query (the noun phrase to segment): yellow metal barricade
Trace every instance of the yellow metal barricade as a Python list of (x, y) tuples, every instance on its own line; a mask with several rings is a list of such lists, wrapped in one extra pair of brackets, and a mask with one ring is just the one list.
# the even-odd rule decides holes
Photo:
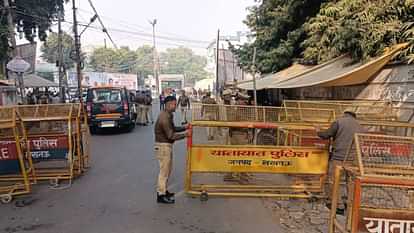
[[(399, 118), (399, 109), (394, 107), (386, 102), (376, 101), (317, 101), (295, 100), (284, 100), (284, 107), (288, 108), (291, 107), (299, 108), (330, 109), (335, 111), (335, 115), (339, 117), (343, 115), (344, 111), (350, 111), (355, 112), (360, 120), (367, 121), (372, 121), (376, 120), (383, 121), (397, 121)], [(414, 112), (411, 112), (412, 115)]]
[[(315, 132), (311, 138), (312, 127), (296, 125), (293, 129), (290, 124), (278, 123), (252, 122), (240, 122), (230, 121), (226, 122), (208, 121), (193, 121), (189, 128), (191, 136), (188, 140), (188, 148), (185, 189), (189, 195), (200, 195), (203, 201), (209, 196), (267, 197), (306, 198), (316, 198), (324, 196), (323, 184), (327, 170), (328, 157), (327, 142), (316, 139)], [(245, 136), (250, 138), (248, 131), (255, 129), (267, 130), (277, 138), (273, 145), (254, 145), (251, 140), (245, 138), (248, 143), (244, 144), (235, 144), (229, 145), (227, 138), (235, 137), (237, 129), (247, 130)], [(217, 128), (213, 141), (208, 139), (205, 130), (211, 130), (208, 128)], [(230, 174), (236, 179), (228, 181), (224, 178)], [(307, 140), (296, 132), (301, 131), (308, 136)], [(222, 129), (230, 129), (229, 133), (223, 133)], [(314, 144), (319, 141), (319, 145)]]
[[(349, 153), (349, 157), (354, 159), (354, 166), (349, 167), (345, 166), (338, 166), (335, 171), (335, 178), (332, 197), (332, 210), (330, 218), (330, 233), (339, 232), (348, 232), (352, 233), (363, 232), (406, 232), (411, 233), (414, 229), (414, 137), (403, 137), (383, 135), (367, 134), (356, 134), (353, 146)], [(347, 209), (345, 221), (337, 218), (335, 211), (342, 196), (346, 196)], [(347, 185), (342, 187), (340, 184), (344, 177)]]
[(237, 105), (207, 104), (194, 104), (192, 107), (192, 120), (195, 121), (236, 122), (263, 122), (274, 123), (278, 122), (297, 123), (330, 123), (336, 119), (335, 110), (331, 109), (313, 108), (280, 107), (255, 106)]
[[(29, 149), (23, 123), (20, 117), (15, 110), (15, 108), (9, 107), (1, 107), (0, 110), (0, 199), (2, 203), (11, 203), (13, 196), (27, 194), (31, 192), (31, 186), (28, 175), (34, 176), (33, 164), (30, 155), (30, 149)], [(21, 179), (10, 179), (10, 176), (19, 176)]]
[(31, 177), (40, 180), (49, 180), (52, 185), (57, 186), (61, 180), (66, 180), (70, 184), (75, 175), (81, 171), (81, 164), (80, 151), (77, 149), (79, 144), (79, 126), (78, 117), (81, 110), (78, 104), (56, 104), (52, 105), (37, 105), (17, 106), (16, 109), (21, 116), (24, 123), (31, 150), (31, 154), (35, 164), (36, 177)]

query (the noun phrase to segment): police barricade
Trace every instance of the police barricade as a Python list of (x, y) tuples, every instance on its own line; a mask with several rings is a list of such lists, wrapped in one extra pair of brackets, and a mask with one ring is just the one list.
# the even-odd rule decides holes
[(206, 104), (193, 104), (192, 109), (192, 121), (208, 121), (225, 122), (229, 121), (238, 122), (266, 122), (273, 123), (271, 122), (310, 123), (330, 123), (336, 119), (335, 110), (331, 109), (313, 108), (280, 107), (255, 106), (241, 105)]
[(80, 104), (73, 104), (72, 117), (72, 121), (75, 121), (76, 128), (75, 132), (76, 136), (76, 140), (73, 142), (75, 150), (74, 161), (74, 171), (75, 175), (80, 175), (88, 169), (90, 165), (90, 134), (88, 125), (87, 120), (87, 115), (85, 111)]
[(36, 177), (31, 177), (40, 180), (49, 180), (51, 185), (58, 187), (60, 180), (66, 180), (70, 185), (74, 176), (79, 174), (81, 170), (81, 162), (79, 146), (79, 132), (80, 128), (78, 119), (79, 114), (82, 110), (79, 104), (49, 104), (47, 105), (37, 105), (17, 106), (15, 110), (20, 114), (25, 125), (25, 128), (30, 145), (32, 158), (34, 162), (34, 166)]
[[(9, 107), (1, 107), (0, 110), (0, 199), (2, 203), (7, 203), (11, 202), (14, 196), (19, 195), (27, 194), (31, 192), (31, 184), (28, 177), (29, 174), (34, 176), (33, 164), (29, 153), (29, 149), (23, 123), (20, 117), (15, 110), (15, 108)], [(11, 176), (16, 176), (16, 175), (22, 178), (17, 180), (8, 178)]]
[[(355, 112), (360, 120), (370, 120), (397, 121), (399, 118), (399, 114), (402, 109), (394, 107), (390, 104), (385, 104), (388, 102), (384, 102), (378, 101), (379, 102), (370, 101), (366, 102), (356, 101), (357, 102), (351, 101), (348, 102), (344, 101), (317, 101), (285, 100), (283, 106), (289, 108), (289, 107), (302, 108), (327, 109), (334, 109), (337, 117), (341, 116), (345, 111), (350, 111)], [(411, 108), (411, 118), (414, 114), (414, 112)]]
[[(349, 165), (336, 167), (335, 172), (332, 196), (332, 203), (329, 230), (330, 233), (339, 232), (348, 232), (352, 233), (365, 232), (378, 232), (382, 233), (389, 232), (414, 233), (414, 137), (407, 137), (371, 134), (356, 134), (353, 144), (348, 156), (353, 159), (354, 163)], [(344, 203), (347, 203), (347, 210), (345, 219), (338, 218), (335, 211), (339, 203), (341, 205), (341, 198)], [(346, 185), (341, 185), (342, 181), (346, 181)]]
[[(293, 140), (293, 135), (289, 130), (303, 130), (308, 132), (313, 130), (313, 127), (296, 125), (293, 127), (288, 124), (280, 123), (217, 121), (194, 121), (189, 125), (190, 136), (187, 141), (188, 145), (185, 190), (189, 195), (200, 195), (201, 200), (207, 200), (208, 196), (266, 197), (303, 198), (320, 198), (324, 196), (324, 181), (327, 170), (328, 158), (327, 142), (319, 140), (320, 145), (315, 145), (310, 141)], [(250, 139), (252, 135), (248, 131), (253, 129), (267, 129), (282, 136), (273, 135), (280, 139), (272, 145), (254, 145)], [(215, 138), (210, 141), (205, 132), (213, 127), (216, 128)], [(230, 135), (220, 133), (220, 128), (230, 128)], [(240, 138), (240, 130), (246, 133), (244, 138)], [(283, 138), (292, 138), (287, 140)], [(229, 141), (226, 137), (230, 137)]]

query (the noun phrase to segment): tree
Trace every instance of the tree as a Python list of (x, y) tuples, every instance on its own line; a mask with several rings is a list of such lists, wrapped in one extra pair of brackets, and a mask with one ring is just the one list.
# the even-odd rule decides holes
[[(10, 5), (14, 10), (13, 19), (18, 32), (23, 33), (26, 39), (31, 42), (37, 37), (43, 42), (47, 36), (47, 32), (51, 26), (53, 21), (57, 20), (59, 9), (63, 9), (65, 0), (39, 0), (35, 1), (31, 0), (16, 0), (14, 1), (9, 1)], [(0, 19), (1, 23), (0, 28), (0, 59), (4, 62), (7, 58), (7, 54), (9, 51), (9, 44), (8, 40), (10, 35), (7, 28), (7, 10), (0, 10)]]
[(176, 48), (170, 48), (165, 51), (167, 52), (161, 53), (160, 57), (163, 64), (161, 64), (161, 69), (162, 73), (175, 74), (184, 74), (188, 80), (200, 80), (208, 77), (211, 75), (205, 69), (207, 64), (207, 60), (205, 57), (194, 54), (194, 53), (191, 49), (183, 47)]
[(307, 36), (302, 26), (310, 18), (317, 14), (321, 5), (326, 0), (265, 0), (249, 8), (250, 13), (244, 23), (250, 28), (254, 42), (249, 44), (245, 44), (239, 47), (231, 46), (232, 50), (236, 55), (242, 67), (246, 70), (250, 70), (253, 56), (253, 49), (255, 46), (257, 51), (256, 58), (256, 66), (258, 70), (263, 73), (275, 72), (288, 66), (293, 62), (293, 59), (299, 57), (303, 51), (301, 44)]
[[(58, 47), (58, 33), (52, 33), (54, 32), (50, 33), (45, 43), (42, 45), (41, 50), (42, 54), (41, 57), (50, 63), (54, 63), (59, 60)], [(63, 60), (63, 64), (66, 69), (73, 68), (74, 66), (74, 62), (71, 58), (70, 55), (75, 49), (75, 45), (74, 40), (72, 36), (66, 33), (62, 33)]]
[(318, 15), (305, 24), (305, 29), (309, 36), (303, 43), (304, 50), (304, 58), (308, 61), (315, 63), (325, 61), (346, 53), (350, 53), (355, 61), (366, 60), (372, 57), (382, 54), (385, 48), (397, 43), (406, 42), (410, 42), (411, 46), (403, 51), (401, 58), (410, 62), (414, 61), (414, 0), (379, 0), (375, 1), (365, 0), (340, 0), (338, 1), (332, 1), (323, 6)]
[(135, 66), (137, 55), (134, 51), (130, 50), (129, 47), (122, 47), (118, 49), (101, 47), (93, 50), (92, 54), (90, 56), (89, 60), (90, 60), (89, 64), (94, 71), (105, 72), (115, 72), (128, 73), (135, 72)]
[(147, 45), (143, 45), (136, 50), (137, 57), (135, 66), (134, 68), (136, 72), (146, 77), (149, 75), (153, 74), (153, 51), (152, 46)]

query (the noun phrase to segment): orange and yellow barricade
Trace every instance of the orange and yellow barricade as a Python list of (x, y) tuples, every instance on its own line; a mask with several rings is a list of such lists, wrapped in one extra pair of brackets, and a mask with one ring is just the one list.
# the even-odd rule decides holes
[[(0, 108), (0, 201), (3, 203), (7, 203), (11, 202), (14, 196), (31, 193), (31, 184), (29, 180), (29, 175), (35, 177), (32, 160), (30, 154), (30, 150), (23, 123), (21, 118), (14, 108), (9, 107)], [(17, 176), (21, 179), (11, 179), (10, 176)]]

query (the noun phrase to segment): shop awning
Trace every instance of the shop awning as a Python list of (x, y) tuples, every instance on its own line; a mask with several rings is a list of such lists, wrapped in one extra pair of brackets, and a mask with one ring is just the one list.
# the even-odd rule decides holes
[(346, 86), (360, 84), (367, 82), (372, 76), (378, 72), (393, 58), (404, 48), (409, 44), (399, 44), (387, 50), (383, 55), (372, 60), (366, 63), (358, 63), (350, 65), (351, 61), (351, 58), (347, 56), (342, 56), (323, 64), (317, 66), (307, 71), (283, 81), (274, 84), (270, 88), (286, 89), (316, 86), (326, 87), (337, 86)]
[[(349, 56), (344, 55), (322, 64), (313, 67), (296, 64), (281, 71), (256, 80), (256, 90), (267, 89), (282, 89), (297, 88), (315, 86), (321, 86), (325, 87), (332, 86), (344, 86), (360, 84), (369, 80), (374, 74), (378, 72), (394, 57), (404, 48), (409, 45), (405, 43), (403, 44), (399, 44), (387, 50), (383, 55), (372, 60), (366, 63), (357, 63), (350, 65), (353, 62)], [(253, 90), (253, 82), (249, 82), (238, 85), (238, 87), (242, 89)]]
[[(276, 73), (266, 75), (263, 77), (256, 80), (256, 89), (259, 90), (270, 88), (273, 84), (278, 83), (289, 78), (302, 73), (312, 68), (312, 66), (307, 66), (299, 64), (293, 64), (293, 65), (287, 68)], [(253, 90), (253, 82), (254, 81), (250, 80), (247, 82), (245, 82), (238, 85), (238, 89), (239, 88), (247, 90)]]

